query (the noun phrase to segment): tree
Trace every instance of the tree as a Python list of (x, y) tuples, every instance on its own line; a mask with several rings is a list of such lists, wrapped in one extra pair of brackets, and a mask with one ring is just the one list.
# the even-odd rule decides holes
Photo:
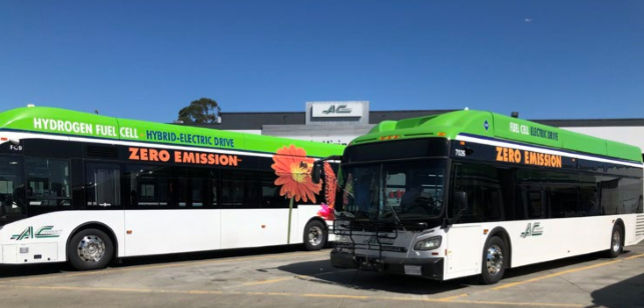
[(217, 120), (221, 111), (220, 107), (216, 101), (209, 98), (200, 98), (199, 100), (195, 100), (191, 102), (189, 106), (182, 108), (178, 113), (179, 119), (185, 123), (217, 123)]

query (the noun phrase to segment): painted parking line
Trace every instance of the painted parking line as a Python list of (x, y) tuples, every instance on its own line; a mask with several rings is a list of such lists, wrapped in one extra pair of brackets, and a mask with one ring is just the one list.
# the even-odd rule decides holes
[(447, 302), (452, 301), (456, 299), (466, 297), (470, 295), (468, 294), (459, 294), (461, 295), (457, 295), (448, 297), (441, 298), (437, 300)]
[(200, 265), (224, 263), (227, 262), (239, 262), (263, 260), (274, 260), (305, 255), (312, 256), (323, 255), (327, 255), (329, 252), (305, 252), (253, 257), (244, 257), (209, 260), (186, 262), (170, 263), (155, 265), (114, 268), (113, 268), (75, 273), (64, 273), (50, 274), (46, 276), (26, 277), (27, 278), (0, 279), (0, 283), (19, 282), (28, 281), (43, 280), (47, 279), (96, 275), (129, 272), (153, 269), (185, 267)]
[(270, 280), (258, 281), (246, 283), (234, 286), (228, 287), (231, 288), (242, 287), (259, 285), (266, 284), (276, 283), (279, 282), (291, 280), (295, 279), (297, 277), (287, 277), (283, 278), (275, 279)]
[(514, 302), (488, 301), (475, 301), (459, 300), (443, 301), (439, 299), (430, 299), (422, 296), (402, 297), (373, 296), (333, 294), (301, 293), (303, 294), (293, 293), (261, 292), (239, 292), (208, 290), (179, 290), (157, 289), (140, 289), (118, 288), (92, 287), (49, 286), (4, 285), (0, 285), (0, 288), (9, 289), (54, 290), (58, 291), (62, 290), (67, 291), (88, 291), (95, 292), (99, 291), (108, 292), (133, 293), (162, 294), (187, 295), (216, 295), (220, 296), (231, 295), (262, 296), (273, 296), (299, 298), (331, 298), (349, 300), (364, 300), (400, 302), (428, 302), (449, 304), (453, 304), (458, 307), (464, 305), (485, 305), (502, 306), (557, 307), (583, 307), (586, 305), (563, 303)]
[[(491, 291), (501, 290), (529, 283), (563, 275), (566, 274), (583, 271), (586, 270), (605, 266), (622, 262), (638, 258), (644, 257), (644, 254), (638, 254), (636, 255), (616, 260), (612, 260), (588, 266), (566, 270), (521, 281), (504, 284), (496, 287), (489, 288), (475, 294), (481, 294), (482, 292)], [(441, 298), (440, 297), (439, 301), (446, 302), (458, 302), (457, 299), (467, 297), (473, 294), (466, 293), (457, 295)]]
[(492, 290), (500, 290), (513, 287), (524, 284), (528, 283), (542, 280), (563, 275), (586, 270), (605, 266), (626, 261), (631, 260), (637, 258), (644, 257), (644, 254), (640, 254), (621, 259), (604, 262), (588, 266), (566, 270), (559, 272), (522, 281), (505, 284), (497, 287), (492, 288)]

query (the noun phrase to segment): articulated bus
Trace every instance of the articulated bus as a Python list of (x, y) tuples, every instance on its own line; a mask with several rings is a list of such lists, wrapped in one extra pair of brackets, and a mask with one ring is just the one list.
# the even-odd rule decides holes
[[(506, 269), (604, 250), (612, 258), (622, 252), (625, 245), (634, 245), (644, 239), (644, 216), (642, 206), (642, 151), (637, 147), (592, 137), (523, 120), (483, 111), (463, 110), (440, 115), (382, 122), (365, 135), (352, 141), (341, 156), (332, 159), (341, 161), (336, 199), (334, 229), (336, 237), (330, 260), (334, 267), (371, 270), (443, 280), (478, 275), (482, 284), (498, 283)], [(320, 164), (315, 163), (312, 176), (315, 183), (321, 174)]]
[[(301, 243), (311, 250), (321, 249), (328, 239), (329, 221), (328, 209), (333, 207), (334, 187), (311, 181), (310, 171), (316, 158), (342, 154), (343, 146), (177, 125), (154, 123), (109, 117), (54, 108), (33, 106), (0, 112), (0, 264), (24, 264), (68, 261), (75, 269), (84, 270), (103, 268), (111, 261), (125, 257)], [(326, 164), (328, 183), (335, 185), (333, 166)]]

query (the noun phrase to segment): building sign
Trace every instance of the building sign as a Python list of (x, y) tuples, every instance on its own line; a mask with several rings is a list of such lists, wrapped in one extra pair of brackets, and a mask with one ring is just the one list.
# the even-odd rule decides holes
[(312, 117), (361, 117), (363, 114), (363, 105), (359, 103), (354, 103), (340, 102), (338, 103), (314, 103), (312, 106)]

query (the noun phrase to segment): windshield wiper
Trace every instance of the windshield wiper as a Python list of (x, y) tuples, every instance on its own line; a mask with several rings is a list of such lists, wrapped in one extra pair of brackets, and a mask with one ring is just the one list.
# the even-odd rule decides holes
[[(389, 209), (396, 220), (396, 222), (401, 222), (401, 221), (396, 212), (394, 208), (388, 201), (387, 195), (386, 192), (386, 185), (384, 181), (381, 181), (383, 185), (382, 184), (381, 191), (381, 195), (384, 201), (384, 203)], [(380, 212), (379, 215), (380, 217)]]

